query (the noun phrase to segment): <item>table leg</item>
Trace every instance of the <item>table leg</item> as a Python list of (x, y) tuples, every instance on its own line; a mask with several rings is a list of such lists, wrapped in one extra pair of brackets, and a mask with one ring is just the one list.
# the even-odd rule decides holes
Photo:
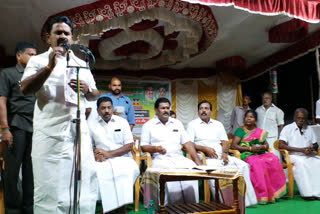
[(219, 190), (220, 192), (219, 185), (219, 179), (215, 179), (215, 201), (216, 203), (220, 203)]
[(159, 213), (161, 214), (165, 214), (165, 204), (164, 206), (165, 200), (165, 185), (166, 181), (160, 177), (160, 182), (159, 180), (160, 186), (160, 208)]
[(238, 197), (238, 185), (239, 177), (233, 180), (233, 194), (234, 198), (233, 207), (236, 211), (236, 214), (240, 214), (240, 211)]

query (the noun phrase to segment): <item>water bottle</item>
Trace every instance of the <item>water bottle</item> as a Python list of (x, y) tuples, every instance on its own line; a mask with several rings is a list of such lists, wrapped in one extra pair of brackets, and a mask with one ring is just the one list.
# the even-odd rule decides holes
[(156, 212), (155, 206), (152, 199), (151, 201), (150, 199), (149, 204), (147, 208), (147, 214), (155, 214)]

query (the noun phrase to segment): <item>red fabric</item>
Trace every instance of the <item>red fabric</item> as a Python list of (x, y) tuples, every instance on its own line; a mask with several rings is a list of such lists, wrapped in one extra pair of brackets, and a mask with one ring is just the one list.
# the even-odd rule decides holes
[(269, 30), (269, 42), (274, 43), (289, 43), (297, 41), (304, 38), (308, 33), (308, 23), (305, 22), (301, 20), (296, 19), (292, 19), (292, 20), (285, 22), (273, 27)]
[(149, 46), (150, 46), (147, 42), (143, 41), (134, 41), (120, 47), (114, 50), (115, 55), (118, 56), (129, 56), (133, 54), (140, 53), (147, 54), (149, 50)]
[(211, 5), (233, 5), (240, 8), (247, 9), (250, 11), (268, 14), (272, 14), (285, 13), (299, 18), (305, 20), (309, 22), (320, 22), (320, 0), (249, 0), (191, 0), (183, 0), (191, 3), (195, 3)]
[(105, 32), (101, 37), (101, 39), (106, 39), (114, 36), (124, 30), (122, 29), (116, 28), (118, 29), (112, 29), (108, 31)]
[(150, 21), (152, 20), (143, 20), (139, 23), (137, 23), (130, 27), (131, 30), (138, 31), (143, 31), (153, 27), (157, 25), (158, 24), (158, 20)]
[(243, 57), (239, 56), (234, 56), (230, 57), (220, 60), (216, 62), (216, 68), (217, 72), (237, 72), (242, 71), (246, 69), (246, 63)]

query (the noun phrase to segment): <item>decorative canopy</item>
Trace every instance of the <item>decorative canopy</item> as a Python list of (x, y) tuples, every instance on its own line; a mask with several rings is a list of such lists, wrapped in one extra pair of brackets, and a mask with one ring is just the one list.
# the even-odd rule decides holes
[(44, 37), (47, 22), (52, 18), (61, 15), (69, 17), (73, 24), (74, 28), (74, 41), (88, 46), (98, 58), (96, 68), (101, 69), (114, 69), (121, 68), (133, 70), (152, 69), (174, 64), (182, 62), (203, 52), (210, 46), (217, 36), (218, 26), (216, 21), (209, 7), (197, 4), (192, 4), (178, 0), (101, 0), (96, 2), (78, 7), (50, 16), (44, 25), (42, 31)]

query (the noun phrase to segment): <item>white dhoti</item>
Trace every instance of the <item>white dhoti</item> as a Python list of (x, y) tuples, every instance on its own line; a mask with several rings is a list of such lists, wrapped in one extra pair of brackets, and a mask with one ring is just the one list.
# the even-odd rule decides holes
[(133, 192), (134, 184), (140, 173), (139, 168), (135, 161), (130, 157), (117, 157), (106, 160), (105, 162), (96, 162), (97, 175), (98, 179), (99, 189), (100, 195), (102, 200), (103, 212), (109, 212), (122, 206), (133, 203)]
[(320, 157), (318, 156), (308, 156), (294, 155), (290, 155), (290, 160), (293, 165), (293, 170), (294, 178), (298, 187), (301, 196), (306, 197), (320, 197), (320, 173), (319, 169), (320, 167)]
[[(247, 207), (257, 204), (257, 200), (254, 188), (253, 187), (250, 178), (250, 166), (245, 162), (239, 159), (234, 157), (228, 156), (229, 162), (227, 165), (223, 165), (223, 160), (213, 159), (207, 157), (206, 162), (208, 166), (219, 167), (226, 167), (235, 168), (239, 169), (243, 176), (246, 184), (246, 188), (245, 205)], [(214, 180), (210, 180), (209, 183), (212, 194), (216, 193), (215, 192), (215, 189)]]
[[(50, 137), (39, 131), (35, 130), (33, 134), (32, 156), (34, 179), (34, 214), (60, 214), (69, 213), (69, 209), (73, 212), (73, 192), (74, 179), (72, 175), (73, 166), (74, 144), (74, 132), (72, 132), (70, 127), (70, 135), (68, 136)], [(95, 164), (92, 147), (91, 140), (88, 133), (86, 123), (81, 123), (81, 128), (82, 132), (81, 137), (81, 182), (79, 182), (78, 191), (81, 190), (80, 195), (80, 199), (77, 213), (86, 214), (90, 214), (95, 213), (97, 193), (97, 183), (95, 169)], [(67, 125), (71, 126), (71, 121)]]
[[(198, 181), (177, 181), (175, 182), (166, 182), (165, 191), (165, 205), (170, 204), (193, 203), (195, 203), (199, 201)], [(187, 168), (196, 166), (196, 164), (191, 160), (181, 155), (172, 154), (170, 155), (158, 155), (152, 159), (152, 168), (181, 168), (185, 167)]]

